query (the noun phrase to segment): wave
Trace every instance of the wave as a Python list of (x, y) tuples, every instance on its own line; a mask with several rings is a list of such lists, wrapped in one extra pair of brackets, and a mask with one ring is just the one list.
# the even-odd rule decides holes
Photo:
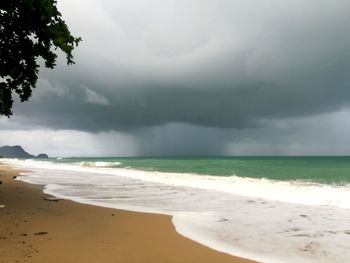
[(175, 186), (179, 186), (195, 188), (206, 190), (211, 190), (243, 196), (258, 198), (274, 201), (308, 205), (327, 205), (350, 209), (350, 184), (338, 185), (334, 185), (324, 184), (300, 180), (294, 181), (282, 181), (263, 178), (257, 178), (241, 177), (234, 175), (225, 177), (221, 176), (206, 175), (202, 175), (190, 173), (175, 173), (152, 171), (135, 170), (129, 167), (121, 168), (117, 168), (122, 164), (119, 162), (96, 162), (88, 161), (66, 164), (68, 163), (54, 163), (46, 161), (9, 159), (6, 161), (18, 166), (24, 164), (24, 167), (44, 169), (56, 169), (75, 172), (82, 172), (92, 174), (101, 174), (121, 176), (144, 181), (158, 183)]
[(205, 245), (217, 250), (262, 262), (346, 262), (350, 257), (350, 231), (348, 221), (350, 217), (349, 185), (339, 186), (326, 185), (301, 181), (277, 181), (266, 179), (244, 178), (236, 176), (223, 177), (193, 174), (183, 174), (143, 171), (121, 168), (83, 166), (79, 163), (69, 164), (30, 160), (25, 161), (15, 160), (5, 160), (9, 164), (32, 171), (17, 179), (32, 183), (45, 185), (45, 193), (83, 203), (142, 212), (151, 212), (172, 215), (176, 230), (183, 235)]
[(109, 162), (95, 161), (97, 162), (91, 161), (81, 161), (83, 162), (79, 162), (78, 165), (84, 167), (115, 167), (121, 165), (121, 163), (119, 162)]

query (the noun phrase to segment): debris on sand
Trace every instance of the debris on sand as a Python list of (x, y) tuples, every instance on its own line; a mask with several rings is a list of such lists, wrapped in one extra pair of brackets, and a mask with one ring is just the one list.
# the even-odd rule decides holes
[(46, 201), (52, 201), (56, 202), (60, 200), (61, 200), (63, 199), (52, 197), (47, 197), (43, 199)]
[(49, 233), (47, 232), (36, 232), (38, 233), (34, 233), (34, 235), (45, 235)]

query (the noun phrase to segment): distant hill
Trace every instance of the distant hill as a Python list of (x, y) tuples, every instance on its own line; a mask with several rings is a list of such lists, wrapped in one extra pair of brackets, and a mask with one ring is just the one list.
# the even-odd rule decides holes
[(37, 158), (44, 159), (49, 158), (47, 154), (43, 153), (39, 154), (35, 157)]
[[(0, 157), (7, 158), (34, 158), (37, 156), (30, 154), (24, 150), (21, 146), (17, 145), (13, 146), (6, 146), (0, 147)], [(49, 157), (45, 154), (39, 154), (37, 157), (38, 158), (47, 158)]]

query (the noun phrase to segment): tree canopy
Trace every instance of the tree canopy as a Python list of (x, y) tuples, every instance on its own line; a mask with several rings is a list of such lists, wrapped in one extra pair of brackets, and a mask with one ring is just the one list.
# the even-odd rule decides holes
[(74, 64), (72, 52), (81, 40), (81, 38), (72, 36), (66, 24), (57, 8), (57, 4), (56, 0), (4, 0), (0, 2), (0, 115), (8, 116), (12, 115), (13, 98), (13, 92), (17, 93), (22, 102), (28, 100), (32, 93), (32, 90), (35, 86), (38, 78), (39, 66), (37, 58), (42, 57), (46, 68), (55, 68), (57, 56), (56, 51), (58, 48), (64, 52), (67, 60), (67, 64)]

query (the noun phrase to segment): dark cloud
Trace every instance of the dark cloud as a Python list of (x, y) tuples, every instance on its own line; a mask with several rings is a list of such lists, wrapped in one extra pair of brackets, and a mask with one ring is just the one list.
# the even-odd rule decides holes
[[(223, 153), (225, 146), (239, 138), (244, 141), (244, 135), (239, 130), (255, 138), (256, 133), (268, 129), (274, 138), (274, 123), (341, 111), (349, 107), (350, 99), (350, 29), (347, 25), (350, 14), (350, 2), (339, 0), (328, 2), (316, 0), (279, 2), (275, 0), (262, 1), (205, 1), (142, 0), (124, 1), (92, 1), (91, 5), (83, 15), (78, 15), (82, 1), (60, 1), (60, 6), (72, 30), (82, 36), (84, 40), (76, 53), (77, 64), (68, 68), (61, 62), (54, 71), (42, 70), (38, 87), (31, 102), (16, 105), (14, 122), (18, 119), (23, 127), (78, 130), (96, 133), (106, 131), (122, 131), (143, 139), (137, 143), (148, 153), (156, 152), (189, 153)], [(161, 147), (154, 138), (155, 133), (158, 139), (164, 137)], [(176, 143), (168, 143), (171, 136)], [(287, 141), (293, 138), (282, 136)]]
[(309, 86), (299, 87), (277, 86), (273, 84), (257, 84), (235, 87), (215, 87), (197, 88), (176, 86), (175, 88), (150, 86), (141, 88), (119, 89), (114, 91), (89, 88), (85, 85), (67, 89), (63, 94), (52, 94), (25, 104), (17, 105), (16, 113), (21, 116), (25, 116), (30, 123), (54, 128), (74, 129), (90, 131), (123, 130), (137, 129), (143, 127), (158, 126), (174, 122), (221, 128), (250, 128), (259, 126), (260, 119), (273, 118), (297, 117), (336, 111), (348, 106), (350, 98), (350, 89), (345, 85), (340, 85), (335, 86), (325, 83), (315, 87)]

